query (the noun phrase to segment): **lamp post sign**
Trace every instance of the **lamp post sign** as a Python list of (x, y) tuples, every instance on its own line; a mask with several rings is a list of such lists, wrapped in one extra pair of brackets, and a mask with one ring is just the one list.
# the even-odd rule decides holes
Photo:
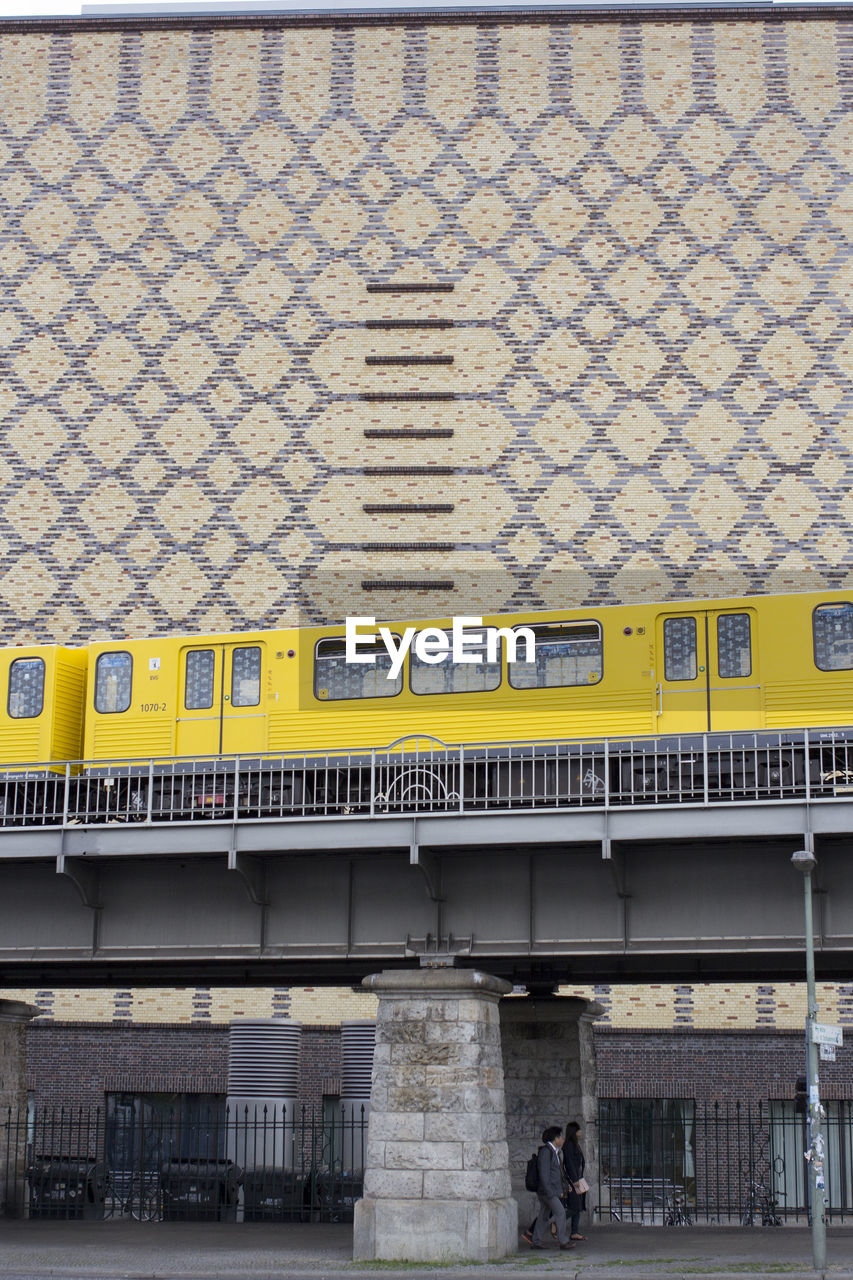
[(833, 1046), (837, 1048), (843, 1046), (843, 1031), (842, 1026), (812, 1022), (812, 1040), (814, 1044)]

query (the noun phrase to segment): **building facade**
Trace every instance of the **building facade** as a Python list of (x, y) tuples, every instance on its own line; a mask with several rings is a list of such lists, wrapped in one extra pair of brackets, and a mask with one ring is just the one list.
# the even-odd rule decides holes
[[(0, 610), (5, 644), (246, 628), (362, 613), (397, 616), (845, 586), (853, 558), (853, 277), (849, 249), (853, 211), (853, 26), (844, 14), (612, 16), (569, 13), (541, 18), (270, 19), (129, 19), (7, 23), (0, 27)], [(223, 1025), (248, 1011), (333, 1026), (351, 1006), (348, 996), (280, 990), (228, 993), (27, 992), (54, 1020), (30, 1030), (34, 1085), (53, 1098), (56, 1054), (104, 1033), (118, 1058), (91, 1086), (100, 1095), (119, 1086), (216, 1094), (222, 1079)], [(668, 1049), (683, 1043), (695, 1084), (740, 1033), (751, 1047), (774, 1029), (784, 1059), (799, 1022), (782, 1014), (778, 988), (739, 988), (746, 1020), (733, 1023), (731, 992), (687, 987), (608, 990), (611, 1028), (600, 1033), (601, 1092), (632, 1089), (624, 1067), (656, 1035)], [(851, 1021), (851, 991), (839, 985), (823, 992), (841, 1024)], [(138, 1074), (120, 1055), (145, 1042), (152, 1066)], [(328, 1034), (321, 1077), (335, 1079), (333, 1033)], [(645, 1088), (664, 1089), (663, 1064)]]

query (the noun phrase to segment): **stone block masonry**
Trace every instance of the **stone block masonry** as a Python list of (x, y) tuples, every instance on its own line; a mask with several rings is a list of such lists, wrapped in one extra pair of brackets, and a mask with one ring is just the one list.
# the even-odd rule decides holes
[(588, 1216), (586, 1225), (593, 1226), (598, 1174), (598, 1096), (594, 1023), (604, 1008), (594, 1001), (565, 997), (534, 997), (505, 999), (500, 1006), (506, 1102), (506, 1125), (513, 1193), (519, 1205), (520, 1222), (528, 1223), (539, 1206), (536, 1197), (524, 1189), (525, 1161), (539, 1146), (542, 1131), (549, 1125), (564, 1127), (573, 1120), (581, 1124), (587, 1179), (592, 1189), (587, 1198)]
[(505, 1101), (498, 1000), (512, 989), (507, 982), (476, 971), (442, 968), (391, 972), (369, 976), (363, 984), (379, 997), (364, 1194), (355, 1209), (354, 1256), (357, 1260), (406, 1260), (415, 1262), (488, 1261), (515, 1251), (517, 1240), (517, 1209), (511, 1193), (505, 1118)]
[[(20, 1116), (27, 1104), (26, 1069), (26, 1028), (31, 1019), (39, 1014), (37, 1007), (18, 1001), (0, 999), (0, 1115)], [(17, 1161), (9, 1144), (11, 1126), (0, 1127), (0, 1213), (12, 1211), (12, 1206), (23, 1203), (23, 1188), (25, 1169), (19, 1153)]]

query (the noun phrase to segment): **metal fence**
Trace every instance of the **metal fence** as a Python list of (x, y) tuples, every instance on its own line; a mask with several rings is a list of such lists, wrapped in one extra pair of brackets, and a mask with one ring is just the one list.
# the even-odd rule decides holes
[[(600, 1102), (600, 1133), (598, 1211), (602, 1220), (676, 1226), (698, 1223), (772, 1227), (809, 1222), (808, 1185), (804, 1155), (807, 1145), (805, 1109), (800, 1101), (788, 1100), (745, 1105), (700, 1104), (688, 1099), (605, 1099)], [(825, 1123), (828, 1220), (834, 1223), (853, 1222), (853, 1102), (828, 1102)]]
[(382, 748), (334, 752), (312, 751), (241, 758), (235, 756), (7, 766), (0, 776), (0, 824), (5, 827), (253, 819), (311, 818), (412, 813), (453, 813), (560, 808), (694, 804), (826, 799), (853, 796), (853, 728), (632, 738), (621, 740), (506, 742), (448, 745), (426, 736), (412, 736)]
[(313, 1110), (260, 1107), (231, 1109), (219, 1104), (192, 1112), (168, 1108), (127, 1113), (126, 1109), (76, 1108), (8, 1110), (3, 1124), (2, 1153), (6, 1198), (1, 1210), (6, 1216), (84, 1220), (129, 1217), (144, 1221), (175, 1220), (325, 1222), (352, 1221), (354, 1201), (361, 1196), (368, 1121), (363, 1107), (321, 1114)]

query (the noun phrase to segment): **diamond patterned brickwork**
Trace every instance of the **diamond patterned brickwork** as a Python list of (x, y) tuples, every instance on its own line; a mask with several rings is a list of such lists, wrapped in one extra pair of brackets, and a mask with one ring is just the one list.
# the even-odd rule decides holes
[[(781, 982), (767, 987), (748, 983), (702, 983), (685, 986), (661, 984), (598, 987), (562, 986), (560, 994), (601, 1001), (607, 1011), (598, 1025), (620, 1028), (668, 1029), (681, 1025), (701, 1029), (749, 1030), (764, 1026), (783, 1031), (802, 1031), (806, 1007), (805, 983)], [(281, 1017), (276, 1007), (282, 988), (197, 988), (133, 989), (128, 1015), (133, 1022), (180, 1025), (193, 1021), (200, 989), (211, 996), (210, 1021), (226, 1023), (240, 1017)], [(375, 1018), (376, 996), (348, 988), (283, 988), (290, 994), (291, 1010), (286, 1016), (304, 1024), (336, 1024), (342, 1020)], [(115, 995), (113, 988), (79, 990), (4, 989), (3, 998), (23, 1000), (42, 1007), (44, 1021), (112, 1021)], [(818, 983), (817, 992), (822, 1021), (842, 1024), (846, 1028), (853, 1025), (849, 984)]]
[[(150, 629), (242, 627), (344, 612), (417, 612), (842, 585), (853, 562), (853, 268), (849, 248), (853, 228), (852, 23), (774, 19), (770, 22), (418, 24), (210, 29), (34, 29), (0, 36), (0, 611), (5, 639), (76, 639)], [(362, 577), (453, 580), (453, 592), (362, 593)], [(368, 284), (454, 285), (452, 291), (373, 293)]]

